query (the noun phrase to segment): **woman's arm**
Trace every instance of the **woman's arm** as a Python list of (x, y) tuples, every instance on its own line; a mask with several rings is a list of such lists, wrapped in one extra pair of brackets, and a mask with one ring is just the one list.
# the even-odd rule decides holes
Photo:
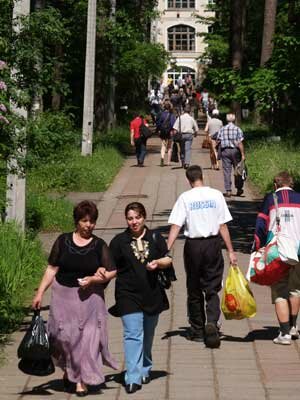
[(58, 271), (59, 267), (51, 266), (53, 265), (48, 265), (42, 279), (37, 292), (32, 302), (32, 307), (33, 309), (37, 309), (41, 308), (42, 300), (43, 295), (44, 293), (52, 283), (56, 274)]
[(170, 256), (166, 256), (155, 260), (153, 260), (146, 265), (147, 270), (152, 271), (158, 268), (160, 269), (164, 269), (170, 267), (172, 263), (172, 259)]

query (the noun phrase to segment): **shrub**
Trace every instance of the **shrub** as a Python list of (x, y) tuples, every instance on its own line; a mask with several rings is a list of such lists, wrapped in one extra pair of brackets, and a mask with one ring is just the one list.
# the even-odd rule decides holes
[(39, 242), (30, 240), (21, 232), (15, 224), (10, 223), (0, 224), (0, 332), (1, 334), (10, 332), (22, 319), (25, 311), (23, 305), (27, 298), (33, 294), (33, 288), (38, 282), (42, 274), (46, 261)]
[(30, 166), (39, 164), (42, 162), (48, 162), (49, 159), (58, 159), (61, 155), (61, 153), (66, 151), (70, 147), (78, 146), (80, 142), (80, 132), (75, 130), (71, 117), (61, 112), (45, 112), (40, 114), (37, 118), (29, 120), (27, 126), (27, 145), (28, 151), (27, 160)]
[(129, 127), (124, 126), (120, 126), (113, 129), (104, 134), (101, 134), (99, 138), (99, 142), (104, 146), (112, 146), (116, 148), (120, 151), (125, 154), (131, 153), (130, 136)]

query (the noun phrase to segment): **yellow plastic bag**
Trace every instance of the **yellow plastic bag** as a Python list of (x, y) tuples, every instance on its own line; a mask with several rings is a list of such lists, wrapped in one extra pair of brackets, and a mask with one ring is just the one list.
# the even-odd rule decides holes
[(237, 267), (230, 266), (225, 284), (222, 301), (221, 308), (226, 320), (233, 319), (239, 320), (245, 318), (249, 318), (255, 316), (256, 312), (256, 303), (248, 283), (240, 269), (236, 266)]

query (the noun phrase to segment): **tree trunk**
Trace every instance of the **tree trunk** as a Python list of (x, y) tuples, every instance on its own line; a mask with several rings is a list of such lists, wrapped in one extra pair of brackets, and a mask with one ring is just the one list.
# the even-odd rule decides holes
[[(51, 106), (54, 111), (59, 111), (59, 110), (61, 106), (62, 97), (60, 93), (58, 93), (54, 92), (52, 96), (51, 102)], [(61, 81), (62, 74), (60, 62), (56, 62), (55, 67), (54, 74), (56, 83)], [(57, 59), (61, 59), (63, 55), (63, 47), (60, 43), (55, 46), (55, 56)]]
[(272, 55), (273, 47), (273, 38), (275, 31), (276, 12), (277, 8), (277, 0), (265, 0), (264, 23), (263, 34), (261, 54), (260, 66), (264, 66), (268, 61)]
[[(237, 71), (242, 71), (243, 53), (243, 44), (245, 26), (246, 16), (246, 1), (242, 0), (231, 0), (231, 57), (231, 64), (233, 69)], [(241, 118), (241, 104), (236, 101), (232, 101), (232, 109), (236, 116), (236, 120), (239, 125)]]

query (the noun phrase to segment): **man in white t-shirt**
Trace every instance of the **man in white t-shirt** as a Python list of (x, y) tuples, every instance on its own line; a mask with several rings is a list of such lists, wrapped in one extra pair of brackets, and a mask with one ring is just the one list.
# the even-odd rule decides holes
[(193, 165), (187, 169), (186, 176), (192, 188), (179, 196), (172, 210), (168, 222), (172, 224), (168, 239), (168, 248), (171, 249), (183, 225), (186, 239), (184, 249), (184, 262), (187, 281), (187, 301), (189, 322), (191, 326), (187, 338), (194, 341), (205, 341), (206, 347), (215, 348), (220, 347), (220, 340), (217, 325), (220, 315), (220, 301), (217, 293), (221, 290), (224, 266), (224, 262), (222, 254), (220, 235), (224, 241), (229, 254), (230, 264), (237, 265), (237, 259), (233, 249), (229, 232), (226, 223), (232, 219), (225, 200), (221, 192), (217, 190), (204, 185), (201, 166)]

